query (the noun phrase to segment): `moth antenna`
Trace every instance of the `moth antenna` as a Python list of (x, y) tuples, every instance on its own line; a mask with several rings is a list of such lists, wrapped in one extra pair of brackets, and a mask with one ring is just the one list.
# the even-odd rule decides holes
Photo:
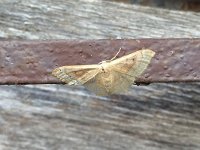
[(114, 60), (120, 52), (121, 50), (121, 46), (120, 48), (116, 54), (115, 55), (110, 61)]

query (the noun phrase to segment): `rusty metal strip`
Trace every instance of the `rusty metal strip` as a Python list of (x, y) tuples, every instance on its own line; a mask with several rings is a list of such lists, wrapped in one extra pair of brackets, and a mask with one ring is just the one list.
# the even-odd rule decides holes
[(138, 83), (167, 82), (173, 82), (200, 81), (200, 39), (142, 39), (126, 40), (120, 39), (122, 40), (61, 40), (39, 41), (0, 41), (0, 84), (28, 84), (45, 83), (62, 83), (55, 78), (51, 76), (51, 70), (59, 66), (68, 65), (92, 64), (109, 59), (116, 54), (119, 48), (122, 48), (122, 52), (120, 53), (119, 57), (143, 48), (148, 48), (154, 50), (156, 54), (149, 67), (141, 77), (137, 79)]

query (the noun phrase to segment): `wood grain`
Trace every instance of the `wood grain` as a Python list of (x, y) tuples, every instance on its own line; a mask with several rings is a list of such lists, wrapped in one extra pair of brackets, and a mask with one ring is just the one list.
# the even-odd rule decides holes
[(29, 0), (22, 0), (14, 3), (12, 0), (2, 0), (0, 3), (1, 8), (0, 11), (0, 18), (1, 28), (0, 37), (4, 38), (27, 39), (78, 39), (117, 38), (157, 38), (162, 37), (171, 38), (189, 38), (200, 37), (199, 23), (200, 25), (200, 13), (175, 11), (162, 9), (151, 8), (134, 5), (128, 5), (120, 3), (109, 2), (107, 1), (103, 2), (98, 0), (94, 1), (88, 0), (76, 0), (70, 1), (60, 0), (56, 1), (50, 0), (45, 0), (41, 1), (37, 0), (33, 1)]
[(89, 92), (82, 87), (71, 88), (65, 85), (61, 85), (51, 86), (47, 85), (9, 86), (0, 86), (1, 94), (0, 93), (1, 100), (0, 104), (1, 110), (1, 137), (0, 144), (6, 148), (11, 148), (16, 147), (19, 149), (101, 149), (145, 149), (150, 147), (153, 149), (199, 149), (200, 132), (199, 128), (200, 124), (200, 109), (199, 92), (200, 84), (193, 84), (187, 85), (183, 84), (153, 84), (146, 87), (139, 87), (135, 86), (125, 95), (115, 95), (111, 97), (98, 97), (94, 95), (87, 96)]
[[(175, 83), (173, 84), (151, 84), (147, 86), (133, 86), (126, 95), (115, 95), (111, 97), (99, 97), (92, 95), (83, 87), (79, 86), (74, 88), (62, 85), (37, 85), (15, 86), (0, 86), (0, 149), (5, 150), (9, 150), (13, 149), (20, 150), (63, 150), (67, 149), (86, 150), (110, 150), (133, 149), (138, 150), (149, 149), (156, 150), (163, 149), (170, 150), (174, 149), (187, 150), (200, 150), (200, 83)], [(200, 37), (200, 26), (199, 13), (185, 12), (158, 9), (118, 3), (97, 0), (95, 1), (80, 0), (68, 1), (63, 0), (53, 1), (41, 1), (21, 0), (23, 1), (2, 0), (0, 3), (0, 38), (5, 39), (77, 39), (118, 38), (142, 38), (151, 37), (155, 38), (166, 37)]]

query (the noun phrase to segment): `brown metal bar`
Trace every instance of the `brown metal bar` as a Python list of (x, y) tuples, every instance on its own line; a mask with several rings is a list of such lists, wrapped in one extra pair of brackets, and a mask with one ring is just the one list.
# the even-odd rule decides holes
[(51, 75), (51, 70), (59, 66), (68, 65), (93, 64), (100, 62), (100, 61), (109, 59), (116, 54), (120, 47), (122, 51), (118, 57), (136, 51), (143, 48), (153, 49), (156, 53), (156, 54), (150, 65), (143, 75), (137, 79), (138, 83), (167, 82), (171, 82), (200, 81), (200, 39), (142, 39), (126, 40), (122, 39), (120, 40), (60, 40), (38, 41), (0, 41), (0, 84), (24, 84), (47, 83), (62, 83)]

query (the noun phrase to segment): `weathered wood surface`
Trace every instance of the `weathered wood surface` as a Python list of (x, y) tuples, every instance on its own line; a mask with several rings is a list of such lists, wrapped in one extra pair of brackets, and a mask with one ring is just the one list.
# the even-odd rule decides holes
[(190, 39), (176, 38), (168, 39), (115, 39), (71, 40), (19, 40), (8, 40), (0, 41), (0, 63), (0, 84), (51, 84), (51, 83), (58, 84), (63, 83), (52, 75), (52, 70), (60, 66), (73, 65), (80, 65), (97, 64), (103, 60), (109, 60), (116, 54), (120, 46), (121, 50), (117, 57), (123, 56), (145, 48), (153, 50), (155, 55), (148, 66), (148, 68), (135, 80), (136, 84), (140, 84), (176, 82), (200, 82), (200, 72), (199, 68), (200, 64), (200, 38)]
[(45, 0), (41, 1), (37, 0), (22, 0), (18, 1), (6, 0), (0, 0), (0, 25), (1, 23), (0, 37), (4, 38), (27, 39), (77, 39), (112, 38), (145, 38), (172, 37), (189, 38), (200, 37), (200, 13), (184, 12), (167, 10), (136, 6), (137, 5), (128, 5), (121, 3), (103, 2), (99, 0), (94, 1), (92, 0), (75, 0), (71, 1), (61, 0), (54, 1)]
[[(152, 84), (148, 86), (133, 86), (127, 94), (117, 95), (109, 97), (98, 97), (88, 92), (82, 87), (70, 87), (62, 85), (37, 85), (15, 86), (0, 86), (0, 149), (5, 150), (15, 149), (18, 150), (46, 150), (83, 149), (87, 150), (128, 149), (151, 149), (156, 150), (161, 149), (165, 149), (169, 150), (174, 149), (196, 150), (200, 149), (200, 83), (175, 83), (173, 84)], [(25, 1), (4, 1), (0, 1), (0, 36), (3, 40), (4, 38), (25, 39), (40, 39), (101, 38), (114, 38), (119, 37), (123, 38), (160, 37), (200, 37), (200, 14), (196, 13), (164, 10), (109, 2), (80, 0), (81, 1), (33, 1), (29, 0)]]

